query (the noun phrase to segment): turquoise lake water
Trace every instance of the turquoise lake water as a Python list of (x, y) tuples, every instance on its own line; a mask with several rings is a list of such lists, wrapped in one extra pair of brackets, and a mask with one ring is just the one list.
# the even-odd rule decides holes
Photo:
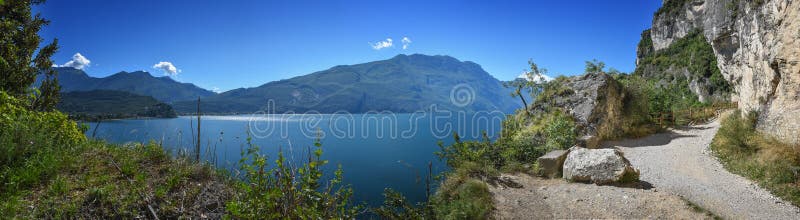
[[(433, 154), (439, 150), (438, 141), (448, 144), (453, 142), (452, 134), (457, 131), (463, 140), (480, 139), (484, 130), (492, 139), (498, 135), (503, 114), (473, 114), (459, 113), (438, 115), (418, 114), (353, 114), (279, 115), (203, 116), (201, 120), (201, 139), (203, 155), (207, 158), (215, 157), (218, 167), (231, 170), (237, 167), (241, 150), (246, 147), (247, 130), (251, 131), (253, 144), (260, 146), (261, 152), (269, 156), (269, 161), (274, 161), (280, 149), (290, 161), (302, 162), (308, 155), (308, 149), (312, 148), (316, 135), (322, 135), (323, 159), (330, 161), (325, 169), (328, 176), (341, 164), (344, 172), (344, 181), (355, 189), (354, 200), (374, 207), (382, 204), (384, 188), (391, 188), (403, 193), (411, 202), (425, 201), (425, 179), (428, 172), (427, 166), (431, 162), (434, 175), (446, 170), (446, 165)], [(196, 132), (196, 117), (185, 116), (171, 119), (139, 119), (104, 121), (94, 130), (98, 123), (91, 123), (86, 135), (106, 140), (113, 143), (146, 142), (153, 140), (160, 142), (173, 153), (182, 149), (191, 151), (194, 147), (193, 137)]]

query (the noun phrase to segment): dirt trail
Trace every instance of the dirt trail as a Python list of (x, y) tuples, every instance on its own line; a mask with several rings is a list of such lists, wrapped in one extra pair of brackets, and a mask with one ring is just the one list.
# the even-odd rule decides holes
[(680, 129), (672, 129), (667, 132), (654, 135), (644, 138), (605, 143), (604, 146), (619, 146), (633, 165), (641, 171), (641, 180), (651, 183), (658, 190), (681, 196), (694, 203), (726, 219), (800, 219), (800, 209), (774, 196), (753, 182), (727, 171), (711, 153), (708, 147), (720, 126), (718, 119), (708, 124), (693, 126)]
[(605, 147), (619, 146), (634, 166), (641, 171), (641, 183), (631, 187), (600, 186), (580, 183), (569, 183), (561, 179), (550, 180), (524, 175), (503, 175), (521, 184), (523, 188), (489, 187), (494, 196), (497, 209), (494, 216), (499, 219), (564, 218), (652, 218), (687, 219), (708, 218), (707, 214), (694, 211), (683, 199), (687, 200), (725, 219), (800, 219), (800, 209), (774, 196), (751, 181), (727, 171), (707, 149), (719, 127), (719, 121), (714, 121), (708, 124), (670, 130), (666, 132), (643, 138), (603, 143)]

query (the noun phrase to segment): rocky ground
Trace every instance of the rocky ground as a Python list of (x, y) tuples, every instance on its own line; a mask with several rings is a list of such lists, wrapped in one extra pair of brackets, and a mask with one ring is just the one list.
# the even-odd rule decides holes
[(800, 209), (772, 195), (749, 180), (726, 171), (707, 149), (719, 126), (719, 122), (715, 121), (708, 124), (671, 130), (644, 138), (605, 143), (604, 146), (619, 146), (633, 165), (641, 171), (641, 183), (624, 186), (600, 186), (582, 183), (570, 183), (562, 179), (546, 179), (522, 174), (516, 175), (505, 174), (503, 178), (519, 183), (522, 188), (512, 188), (500, 186), (489, 187), (495, 198), (495, 218), (500, 219), (604, 218), (654, 218), (687, 219), (712, 218), (716, 215), (728, 219), (800, 219)]
[(521, 184), (523, 188), (511, 188), (500, 186), (489, 187), (494, 196), (496, 210), (494, 214), (496, 219), (585, 219), (594, 218), (617, 219), (667, 218), (688, 219), (712, 218), (703, 212), (695, 211), (683, 200), (679, 197), (650, 188), (647, 184), (642, 184), (623, 187), (615, 186), (600, 186), (592, 184), (578, 183), (569, 183), (562, 179), (547, 179), (522, 174), (518, 175), (504, 175), (503, 178), (507, 178)]

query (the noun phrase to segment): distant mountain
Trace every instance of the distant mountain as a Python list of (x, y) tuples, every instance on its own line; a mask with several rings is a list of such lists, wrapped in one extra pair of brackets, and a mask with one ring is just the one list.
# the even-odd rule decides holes
[[(253, 88), (243, 88), (233, 90), (205, 98), (201, 102), (203, 113), (250, 113), (266, 109), (268, 99), (275, 102), (275, 113), (292, 111), (300, 113), (313, 110), (322, 113), (345, 111), (352, 113), (361, 113), (372, 111), (412, 112), (420, 110), (426, 110), (435, 103), (438, 109), (463, 110), (467, 111), (498, 110), (505, 112), (511, 112), (521, 106), (517, 101), (509, 96), (509, 90), (502, 87), (502, 83), (483, 70), (480, 65), (467, 61), (463, 62), (448, 56), (415, 55), (399, 55), (391, 59), (360, 64), (336, 66), (330, 69), (288, 79), (272, 82)], [(191, 113), (195, 111), (196, 103), (192, 101), (173, 103), (177, 112)], [(458, 101), (451, 102), (451, 91)]]
[(90, 120), (116, 118), (147, 117), (176, 117), (177, 115), (171, 106), (157, 100), (149, 96), (138, 95), (123, 91), (101, 90), (94, 90), (90, 91), (79, 91), (62, 93), (60, 101), (57, 105), (57, 109), (70, 115), (71, 117), (83, 120)]
[(70, 67), (59, 67), (54, 68), (58, 73), (57, 77), (61, 86), (61, 92), (100, 90), (109, 90), (124, 91), (140, 95), (151, 96), (160, 101), (169, 103), (177, 101), (190, 100), (214, 95), (215, 93), (201, 88), (189, 83), (180, 83), (168, 77), (155, 77), (146, 72), (141, 71), (131, 72), (120, 72), (104, 78), (99, 78), (88, 76), (84, 71)]

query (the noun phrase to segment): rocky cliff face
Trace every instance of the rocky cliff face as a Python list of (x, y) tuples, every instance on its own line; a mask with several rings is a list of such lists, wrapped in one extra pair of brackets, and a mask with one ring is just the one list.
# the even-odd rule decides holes
[(574, 118), (579, 130), (580, 135), (596, 136), (602, 138), (609, 138), (619, 136), (620, 123), (622, 116), (624, 93), (618, 82), (612, 77), (605, 73), (588, 73), (581, 76), (570, 77), (563, 80), (557, 79), (562, 87), (557, 94), (552, 94), (552, 97), (541, 99), (533, 106), (534, 111), (546, 111), (547, 106), (560, 108), (564, 110)]
[(743, 111), (760, 111), (759, 129), (780, 139), (792, 143), (800, 143), (800, 0), (755, 0), (751, 1), (729, 0), (666, 0), (663, 7), (656, 13), (650, 33), (653, 48), (657, 50), (664, 49), (696, 29), (700, 29), (713, 48), (717, 60), (717, 64), (725, 79), (733, 85), (735, 92), (733, 99)]

